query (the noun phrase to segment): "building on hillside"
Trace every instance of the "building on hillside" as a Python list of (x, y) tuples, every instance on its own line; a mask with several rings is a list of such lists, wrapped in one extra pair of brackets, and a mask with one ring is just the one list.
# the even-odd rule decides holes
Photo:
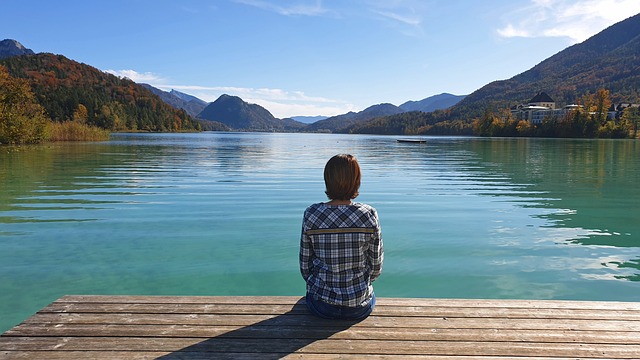
[(512, 117), (518, 120), (523, 120), (527, 121), (531, 124), (540, 124), (546, 118), (561, 118), (581, 107), (580, 105), (568, 105), (558, 109), (557, 110), (555, 101), (545, 92), (539, 92), (526, 104), (522, 104), (511, 108)]
[(612, 120), (619, 120), (621, 117), (625, 109), (630, 108), (640, 108), (640, 104), (625, 103), (621, 103), (619, 104), (612, 104), (608, 111), (607, 115), (607, 119)]
[(530, 100), (528, 104), (532, 106), (533, 106), (545, 107), (551, 109), (555, 109), (556, 102), (546, 93), (544, 92), (540, 92)]

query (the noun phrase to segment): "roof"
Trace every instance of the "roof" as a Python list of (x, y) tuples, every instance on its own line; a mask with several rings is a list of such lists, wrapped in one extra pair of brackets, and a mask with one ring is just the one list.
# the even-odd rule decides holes
[(529, 103), (542, 103), (542, 102), (546, 103), (551, 102), (555, 102), (547, 93), (543, 92), (539, 92), (536, 96), (529, 101)]

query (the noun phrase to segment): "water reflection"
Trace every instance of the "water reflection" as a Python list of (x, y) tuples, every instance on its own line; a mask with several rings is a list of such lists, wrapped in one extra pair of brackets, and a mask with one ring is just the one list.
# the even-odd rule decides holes
[(493, 139), (482, 141), (469, 142), (471, 148), (480, 156), (482, 162), (498, 168), (501, 173), (508, 175), (512, 182), (526, 185), (528, 191), (526, 196), (536, 200), (536, 193), (540, 196), (539, 201), (527, 202), (526, 206), (550, 210), (537, 216), (550, 222), (550, 226), (556, 230), (555, 239), (562, 239), (568, 243), (602, 247), (633, 248), (628, 259), (609, 260), (606, 256), (598, 260), (598, 267), (612, 267), (629, 275), (609, 274), (604, 276), (584, 275), (589, 278), (625, 279), (637, 281), (640, 275), (640, 267), (635, 253), (640, 245), (640, 188), (637, 183), (640, 178), (640, 165), (637, 160), (640, 153), (640, 147), (636, 141), (616, 140)]

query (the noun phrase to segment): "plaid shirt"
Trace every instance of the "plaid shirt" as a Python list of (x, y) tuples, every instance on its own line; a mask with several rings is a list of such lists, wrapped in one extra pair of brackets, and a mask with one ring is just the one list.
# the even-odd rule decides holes
[(358, 203), (350, 205), (328, 205), (324, 203), (310, 205), (304, 212), (300, 249), (300, 271), (307, 285), (307, 292), (316, 295), (325, 302), (330, 304), (353, 307), (367, 305), (373, 295), (373, 288), (371, 284), (381, 273), (383, 260), (383, 246), (379, 221), (376, 210), (369, 205)]

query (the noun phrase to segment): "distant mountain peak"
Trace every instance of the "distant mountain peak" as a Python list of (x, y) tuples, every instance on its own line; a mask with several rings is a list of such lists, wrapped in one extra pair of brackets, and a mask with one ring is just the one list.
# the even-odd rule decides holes
[(205, 120), (217, 121), (237, 130), (264, 131), (283, 131), (303, 128), (303, 124), (290, 119), (281, 120), (276, 118), (266, 109), (259, 105), (248, 103), (239, 97), (226, 94), (223, 94), (216, 100), (205, 107), (198, 117)]
[(405, 111), (414, 111), (431, 112), (437, 110), (445, 109), (453, 106), (465, 98), (465, 95), (455, 95), (448, 93), (444, 93), (436, 95), (417, 101), (408, 101), (399, 106)]
[(19, 42), (15, 40), (11, 39), (7, 39), (0, 41), (0, 59), (14, 56), (27, 55), (33, 55), (34, 53), (32, 50), (25, 47)]

